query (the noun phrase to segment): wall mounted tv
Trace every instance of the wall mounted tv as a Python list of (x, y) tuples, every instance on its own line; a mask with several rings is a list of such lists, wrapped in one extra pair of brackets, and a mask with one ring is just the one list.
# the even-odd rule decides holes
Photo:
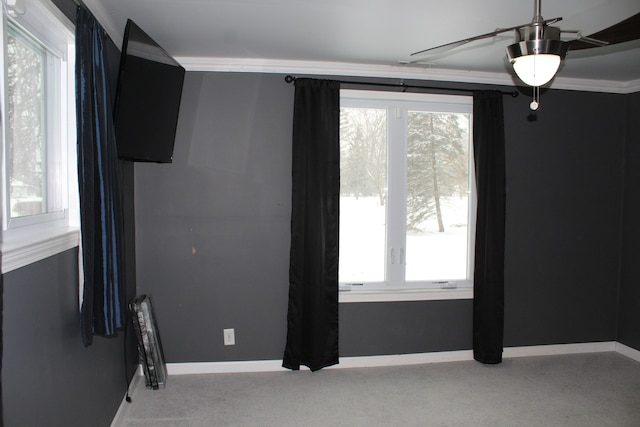
[(185, 69), (136, 24), (131, 20), (127, 20), (122, 48), (114, 112), (114, 119), (118, 156), (127, 160), (164, 163), (172, 162), (176, 130), (184, 78)]

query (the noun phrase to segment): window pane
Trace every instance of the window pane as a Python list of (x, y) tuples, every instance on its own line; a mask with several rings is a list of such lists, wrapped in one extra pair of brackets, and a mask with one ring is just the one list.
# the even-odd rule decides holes
[(410, 111), (408, 117), (407, 189), (406, 246), (406, 281), (467, 280), (469, 212), (469, 120), (468, 114), (436, 113)]
[(385, 109), (353, 108), (341, 108), (341, 152), (340, 227), (340, 250), (339, 281), (345, 283), (383, 282), (385, 278), (386, 195), (387, 169), (387, 114)]
[(45, 78), (46, 50), (10, 25), (7, 40), (8, 108), (8, 147), (7, 160), (9, 179), (10, 217), (16, 217), (46, 213), (46, 163)]

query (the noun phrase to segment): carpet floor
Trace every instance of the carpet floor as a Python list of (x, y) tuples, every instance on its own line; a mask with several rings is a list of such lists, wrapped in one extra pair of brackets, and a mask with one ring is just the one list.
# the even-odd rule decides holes
[(617, 353), (594, 353), (587, 354), (511, 358), (498, 365), (488, 366), (472, 361), (371, 368), (329, 369), (317, 371), (212, 374), (169, 376), (165, 389), (147, 390), (142, 379), (131, 391), (132, 403), (127, 405), (120, 421), (115, 427), (224, 426), (458, 426), (488, 427), (505, 426), (619, 426), (640, 427), (640, 363)]

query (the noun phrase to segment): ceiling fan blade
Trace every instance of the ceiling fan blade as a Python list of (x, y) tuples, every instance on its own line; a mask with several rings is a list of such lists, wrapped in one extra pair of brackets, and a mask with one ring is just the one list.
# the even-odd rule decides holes
[(427, 54), (432, 55), (443, 53), (447, 51), (458, 47), (473, 41), (472, 39), (466, 39), (454, 42), (453, 42), (438, 46), (426, 49), (416, 52), (412, 53), (411, 56), (415, 56), (423, 54)]
[[(607, 42), (611, 45), (625, 42), (633, 40), (640, 39), (640, 13), (638, 13), (616, 24), (588, 36), (590, 38)], [(588, 42), (578, 40), (569, 41), (571, 51), (593, 48), (598, 46)]]
[[(433, 55), (442, 53), (474, 41), (490, 38), (506, 32), (515, 30), (532, 25), (531, 23), (524, 24), (507, 28), (499, 28), (492, 32), (479, 35), (453, 42), (419, 51), (412, 53), (411, 56), (423, 55), (424, 54)], [(539, 25), (550, 25), (563, 19), (559, 17), (542, 21)], [(419, 62), (417, 59), (411, 62)]]

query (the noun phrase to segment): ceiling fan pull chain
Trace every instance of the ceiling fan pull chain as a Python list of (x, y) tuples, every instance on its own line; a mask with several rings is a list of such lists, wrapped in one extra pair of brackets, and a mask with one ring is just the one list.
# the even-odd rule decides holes
[(532, 111), (536, 111), (539, 109), (540, 105), (540, 87), (538, 86), (534, 86), (533, 89), (533, 99), (531, 103), (530, 104), (530, 108)]

